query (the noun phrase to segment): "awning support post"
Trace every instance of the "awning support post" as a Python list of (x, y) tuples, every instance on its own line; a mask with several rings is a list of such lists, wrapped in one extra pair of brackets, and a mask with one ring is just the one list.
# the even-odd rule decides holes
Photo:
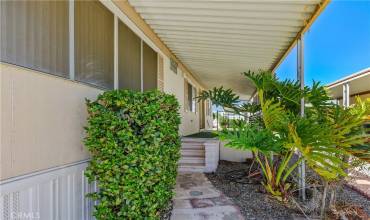
[[(303, 39), (303, 35), (302, 32), (297, 40), (297, 79), (300, 83), (300, 89), (304, 91), (304, 54)], [(306, 200), (306, 189), (305, 191), (306, 186), (305, 177), (306, 179), (306, 174), (305, 161), (303, 160), (300, 164), (298, 169), (299, 175), (299, 193), (302, 200)], [(305, 111), (305, 103), (304, 98), (302, 98), (300, 104), (300, 113), (301, 117), (304, 117)], [(299, 156), (302, 157), (301, 153)]]
[(347, 108), (348, 106), (349, 108), (350, 102), (350, 97), (349, 88), (349, 84), (348, 82), (344, 84), (343, 85), (343, 107)]

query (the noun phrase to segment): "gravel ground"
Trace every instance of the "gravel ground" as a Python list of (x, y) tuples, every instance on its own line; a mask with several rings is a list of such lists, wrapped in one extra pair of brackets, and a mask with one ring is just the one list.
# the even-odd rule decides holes
[(370, 200), (361, 195), (355, 191), (346, 187), (338, 191), (337, 200), (338, 201), (346, 203), (350, 203), (359, 206), (360, 206), (365, 209), (364, 210), (370, 217)]
[[(220, 163), (216, 173), (207, 174), (208, 179), (210, 180), (215, 187), (234, 200), (234, 201), (240, 208), (242, 213), (246, 219), (293, 219), (293, 216), (302, 216), (301, 212), (296, 208), (292, 207), (287, 207), (267, 195), (260, 184), (260, 180), (250, 180), (244, 179), (243, 183), (240, 183), (230, 180), (230, 172), (234, 170), (240, 170), (240, 172), (236, 172), (231, 177), (236, 176), (239, 174), (248, 173), (249, 169), (249, 165), (246, 163), (237, 163), (224, 161), (220, 161)], [(339, 201), (356, 205), (363, 207), (370, 216), (370, 201), (356, 192), (348, 188), (345, 188), (339, 191), (337, 197)]]
[(246, 163), (236, 163), (221, 161), (215, 174), (207, 174), (208, 179), (210, 180), (215, 187), (221, 191), (227, 196), (233, 199), (235, 203), (239, 206), (242, 213), (246, 219), (292, 219), (292, 214), (300, 214), (295, 210), (289, 209), (284, 206), (275, 200), (266, 195), (263, 191), (263, 187), (257, 182), (252, 182), (248, 184), (242, 183), (238, 183), (231, 181), (226, 177), (228, 172), (235, 170), (244, 170), (247, 174), (249, 167)]

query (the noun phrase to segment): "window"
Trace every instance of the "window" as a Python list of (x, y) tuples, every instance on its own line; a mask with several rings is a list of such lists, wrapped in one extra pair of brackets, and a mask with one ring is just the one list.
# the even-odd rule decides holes
[(211, 106), (211, 102), (208, 100), (206, 100), (205, 104), (206, 102), (206, 115), (209, 116), (211, 115), (212, 110)]
[(178, 65), (176, 61), (171, 58), (170, 61), (170, 68), (173, 72), (177, 74), (177, 69)]
[(190, 111), (191, 112), (196, 112), (196, 101), (195, 99), (196, 95), (196, 91), (195, 87), (194, 87), (188, 82), (186, 82), (185, 85), (185, 103), (186, 101), (185, 106), (186, 110)]
[(75, 63), (76, 67), (75, 76), (76, 80), (88, 83), (108, 89), (113, 89), (114, 73), (114, 15), (98, 1), (75, 1), (75, 56), (76, 58)]
[(157, 83), (158, 83), (157, 79), (158, 71), (158, 59), (157, 54), (150, 46), (143, 42), (143, 90), (145, 91), (149, 90), (153, 90), (157, 88)]
[(137, 91), (141, 91), (141, 39), (131, 30), (123, 23), (120, 20), (118, 23), (118, 77), (119, 81), (118, 85), (119, 89), (129, 89)]
[(196, 107), (197, 107), (196, 104), (196, 100), (195, 98), (197, 94), (197, 91), (195, 87), (192, 87), (192, 104), (191, 104), (192, 106), (191, 111), (193, 112), (197, 112)]
[(63, 1), (1, 1), (1, 11), (0, 15), (1, 33), (1, 61), (64, 77), (69, 77), (68, 46), (68, 35), (69, 31), (68, 22), (68, 0)]
[[(159, 55), (126, 25), (118, 19), (118, 29), (115, 31), (115, 15), (98, 0), (85, 1), (81, 0), (72, 1), (64, 0), (58, 1), (0, 1), (0, 44), (0, 61), (25, 67), (75, 80), (97, 86), (104, 89), (113, 89), (115, 84), (120, 89), (129, 89), (138, 91), (158, 89), (164, 91), (164, 69), (163, 58)], [(171, 68), (177, 73), (177, 63), (171, 59)], [(115, 64), (117, 64), (118, 82), (115, 82)], [(118, 48), (114, 48), (116, 39), (118, 43)], [(118, 32), (118, 39), (114, 38)], [(118, 52), (116, 58), (114, 52)], [(70, 11), (70, 7), (75, 10)]]

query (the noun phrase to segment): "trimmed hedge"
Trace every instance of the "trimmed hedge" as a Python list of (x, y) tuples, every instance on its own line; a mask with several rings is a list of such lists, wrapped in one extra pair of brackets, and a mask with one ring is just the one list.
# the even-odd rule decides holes
[(94, 216), (98, 219), (159, 219), (160, 213), (168, 204), (173, 195), (173, 188), (176, 182), (177, 167), (180, 156), (180, 139), (178, 133), (178, 129), (180, 122), (178, 101), (174, 96), (165, 94), (158, 91), (151, 91), (142, 93), (125, 90), (115, 90), (99, 95), (96, 101), (86, 100), (89, 115), (88, 120), (88, 125), (85, 129), (87, 134), (84, 142), (91, 154), (92, 158), (86, 170), (85, 174), (90, 182), (96, 181), (100, 191), (87, 195), (98, 201), (94, 211)]

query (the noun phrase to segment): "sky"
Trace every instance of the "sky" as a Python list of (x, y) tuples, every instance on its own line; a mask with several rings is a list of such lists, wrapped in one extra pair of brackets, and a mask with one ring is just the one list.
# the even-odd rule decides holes
[[(324, 84), (327, 84), (366, 68), (370, 67), (370, 0), (333, 0), (315, 21), (309, 30), (305, 33), (304, 40), (304, 61), (305, 85), (312, 85), (312, 80), (319, 81)], [(276, 71), (277, 75), (280, 79), (296, 79), (296, 63), (297, 51), (296, 46), (285, 59)]]

